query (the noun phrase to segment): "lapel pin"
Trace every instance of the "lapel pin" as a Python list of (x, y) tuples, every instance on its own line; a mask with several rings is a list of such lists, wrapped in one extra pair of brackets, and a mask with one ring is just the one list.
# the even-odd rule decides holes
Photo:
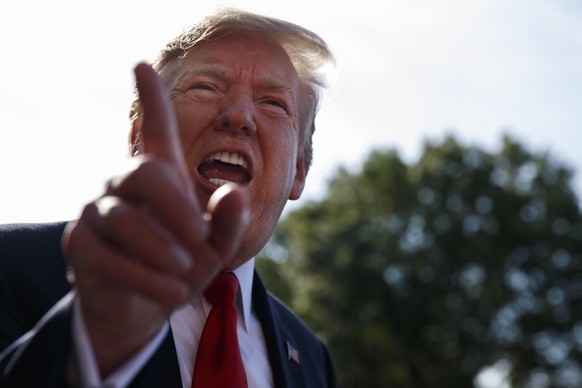
[(299, 353), (297, 349), (288, 341), (286, 341), (287, 351), (289, 360), (294, 362), (299, 365), (300, 363)]

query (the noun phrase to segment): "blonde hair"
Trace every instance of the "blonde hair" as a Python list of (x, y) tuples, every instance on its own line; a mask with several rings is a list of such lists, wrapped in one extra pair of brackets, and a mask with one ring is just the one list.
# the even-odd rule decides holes
[[(201, 42), (209, 40), (227, 31), (248, 31), (267, 35), (275, 40), (285, 50), (297, 72), (307, 94), (306, 109), (302, 109), (305, 116), (299, 121), (302, 144), (303, 160), (307, 167), (311, 164), (313, 153), (312, 137), (315, 130), (315, 117), (319, 109), (321, 95), (321, 91), (327, 87), (324, 69), (328, 65), (334, 63), (334, 58), (325, 41), (316, 34), (298, 25), (286, 21), (233, 8), (221, 8), (215, 13), (204, 18), (198, 23), (183, 31), (163, 48), (151, 65), (161, 74), (168, 63), (185, 56), (189, 50)], [(130, 112), (130, 118), (132, 122), (139, 116), (139, 96), (135, 93)]]

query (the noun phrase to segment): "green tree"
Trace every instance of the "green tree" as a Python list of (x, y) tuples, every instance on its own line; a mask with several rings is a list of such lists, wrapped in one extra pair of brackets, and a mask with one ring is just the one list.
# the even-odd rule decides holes
[(465, 147), (450, 137), (438, 144), (425, 144), (424, 153), (417, 163), (407, 165), (394, 150), (372, 152), (359, 172), (353, 173), (341, 168), (330, 183), (327, 198), (307, 205), (289, 214), (280, 224), (274, 236), (256, 263), (266, 282), (317, 331), (331, 348), (342, 387), (472, 387), (480, 370), (494, 364), (507, 366), (508, 378), (515, 387), (573, 387), (582, 385), (582, 219), (577, 199), (571, 188), (572, 171), (546, 154), (533, 154), (513, 139), (505, 137), (500, 152), (487, 152), (475, 147)]

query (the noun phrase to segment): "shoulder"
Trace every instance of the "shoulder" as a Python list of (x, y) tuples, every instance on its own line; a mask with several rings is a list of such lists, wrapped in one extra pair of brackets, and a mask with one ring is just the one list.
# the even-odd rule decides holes
[(266, 288), (261, 278), (256, 270), (253, 285), (253, 302), (260, 313), (268, 312), (268, 314), (274, 321), (278, 325), (287, 331), (311, 341), (317, 341), (317, 337), (303, 320), (280, 299)]
[(312, 347), (312, 351), (318, 352), (321, 351), (325, 351), (325, 346), (317, 335), (308, 325), (308, 324), (293, 311), (281, 300), (270, 292), (268, 292), (268, 299), (275, 318), (286, 333), (296, 339), (297, 342), (303, 344), (303, 346), (308, 346)]
[(286, 323), (294, 331), (315, 339), (316, 337), (310, 327), (305, 323), (303, 319), (299, 317), (296, 313), (281, 300), (276, 296), (269, 291), (268, 292), (268, 298), (272, 309), (281, 321)]
[(0, 248), (6, 244), (15, 243), (22, 243), (30, 240), (30, 238), (34, 238), (37, 240), (41, 240), (60, 239), (67, 222), (55, 222), (53, 223), (23, 223), (1, 224), (0, 225)]
[[(44, 280), (52, 276), (58, 276), (64, 271), (66, 266), (61, 251), (61, 239), (66, 223), (59, 222), (57, 223), (29, 224), (10, 224), (0, 225), (0, 270), (6, 275), (19, 274), (18, 278), (25, 282), (29, 278), (34, 282), (29, 285), (44, 284)], [(11, 282), (11, 277), (7, 277), (6, 281)]]
[(6, 224), (0, 225), (0, 266), (8, 271), (12, 266), (20, 267), (23, 265), (32, 264), (31, 261), (42, 266), (42, 265), (48, 257), (60, 262), (62, 255), (61, 255), (60, 240), (67, 222), (57, 222), (59, 223), (27, 224)]
[(337, 385), (335, 370), (328, 348), (324, 343), (302, 319), (295, 313), (283, 302), (269, 291), (268, 297), (271, 308), (283, 331), (281, 334), (285, 343), (286, 358), (302, 365), (306, 378), (306, 382), (313, 383), (317, 386), (335, 387)]
[(1, 298), (0, 305), (5, 313), (12, 312), (14, 317), (20, 316), (20, 320), (25, 327), (34, 323), (57, 301), (71, 289), (66, 280), (66, 264), (61, 251), (60, 241), (66, 222), (27, 224), (8, 224), (0, 225), (0, 290)]
[(289, 333), (293, 333), (293, 336), (319, 347), (322, 346), (322, 342), (317, 335), (305, 321), (283, 301), (267, 289), (267, 296), (271, 310), (274, 317), (283, 328)]

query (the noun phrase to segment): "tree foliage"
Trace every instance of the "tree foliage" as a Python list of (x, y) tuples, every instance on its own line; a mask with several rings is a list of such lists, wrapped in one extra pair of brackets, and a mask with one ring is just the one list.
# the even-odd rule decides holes
[(534, 154), (508, 136), (497, 153), (460, 145), (452, 136), (437, 144), (426, 143), (422, 157), (414, 164), (405, 164), (394, 150), (372, 152), (356, 174), (341, 168), (330, 183), (327, 198), (308, 204), (286, 216), (256, 264), (268, 284), (319, 333), (331, 350), (342, 387), (472, 387), (483, 368), (497, 365), (514, 387), (582, 387), (582, 217), (571, 184), (572, 171), (545, 154)]

